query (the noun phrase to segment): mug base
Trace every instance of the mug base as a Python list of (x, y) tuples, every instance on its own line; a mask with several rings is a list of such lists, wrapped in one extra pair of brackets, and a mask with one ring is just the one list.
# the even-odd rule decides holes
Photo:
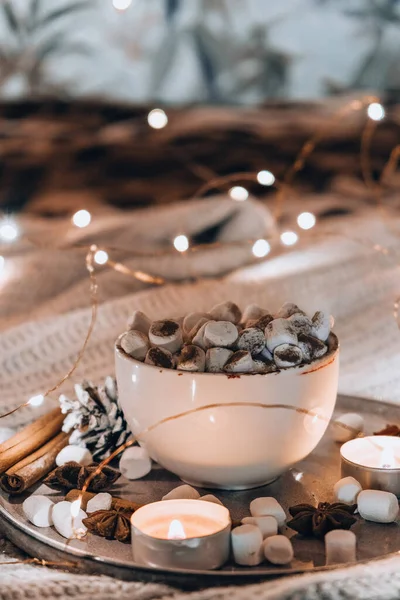
[(251, 484), (241, 484), (237, 485), (233, 484), (226, 484), (222, 485), (208, 482), (201, 482), (183, 478), (181, 478), (183, 482), (195, 487), (206, 489), (214, 489), (230, 491), (241, 491), (253, 489), (265, 486), (271, 484), (279, 478), (279, 476), (268, 480), (255, 483)]

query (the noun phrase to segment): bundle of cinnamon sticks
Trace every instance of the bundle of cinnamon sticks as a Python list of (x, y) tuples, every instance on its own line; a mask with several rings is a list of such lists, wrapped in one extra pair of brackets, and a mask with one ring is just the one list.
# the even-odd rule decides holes
[(65, 415), (61, 413), (60, 408), (56, 408), (38, 419), (20, 431), (12, 437), (0, 445), (0, 487), (9, 494), (20, 494), (36, 483), (54, 468), (56, 456), (64, 446), (68, 444), (69, 434), (62, 432), (61, 430)]

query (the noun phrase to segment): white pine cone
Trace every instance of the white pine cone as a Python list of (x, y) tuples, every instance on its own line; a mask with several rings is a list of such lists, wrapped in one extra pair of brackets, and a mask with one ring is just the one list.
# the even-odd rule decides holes
[(72, 431), (69, 440), (70, 444), (84, 446), (90, 450), (95, 460), (101, 460), (108, 457), (114, 449), (123, 444), (129, 436), (130, 432), (118, 402), (118, 394), (115, 380), (111, 377), (107, 377), (103, 385), (98, 387), (86, 381), (75, 385), (75, 392), (76, 398), (72, 400), (65, 395), (61, 395), (59, 399), (62, 412), (66, 414), (62, 429), (66, 432)]

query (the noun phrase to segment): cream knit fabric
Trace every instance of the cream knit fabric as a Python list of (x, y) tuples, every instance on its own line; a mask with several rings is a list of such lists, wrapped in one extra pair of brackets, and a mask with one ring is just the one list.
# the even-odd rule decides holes
[[(231, 299), (243, 305), (252, 301), (275, 309), (285, 300), (294, 301), (306, 309), (327, 308), (336, 318), (335, 330), (341, 339), (340, 392), (400, 402), (400, 334), (393, 318), (393, 303), (400, 290), (398, 265), (391, 255), (385, 256), (373, 249), (374, 244), (384, 244), (396, 255), (400, 255), (400, 243), (372, 213), (343, 220), (331, 235), (332, 224), (320, 225), (318, 237), (290, 251), (232, 273), (222, 279), (170, 285), (159, 288), (145, 289), (120, 275), (103, 270), (99, 276), (100, 291), (109, 299), (101, 305), (93, 339), (73, 380), (78, 381), (84, 376), (96, 381), (113, 370), (113, 341), (124, 328), (127, 317), (135, 309), (144, 310), (151, 317), (179, 315), (191, 310), (203, 310), (224, 299)], [(45, 257), (46, 269), (39, 268), (40, 252), (26, 247), (8, 261), (12, 268), (3, 286), (0, 303), (2, 329), (0, 355), (0, 410), (10, 409), (31, 396), (46, 389), (69, 368), (80, 347), (91, 315), (87, 305), (87, 280), (82, 266), (83, 253), (69, 263), (68, 253), (48, 253)], [(239, 600), (253, 598), (269, 600), (280, 598), (295, 600), (368, 598), (388, 600), (400, 597), (400, 559), (390, 559), (367, 566), (361, 565), (349, 569), (277, 580), (247, 587), (206, 590), (188, 595), (161, 585), (123, 582), (106, 577), (70, 574), (35, 566), (19, 565), (0, 565), (0, 598), (10, 600), (45, 597), (54, 598), (106, 599), (113, 597), (141, 600), (165, 598), (203, 600), (220, 599)], [(161, 261), (147, 260), (146, 268), (155, 272), (171, 273), (179, 280), (185, 270), (203, 265), (202, 272), (210, 274), (210, 261), (214, 274), (231, 269), (233, 259), (239, 266), (249, 257), (242, 248), (241, 255), (201, 252), (195, 257), (196, 265), (187, 257), (174, 255)], [(20, 426), (39, 414), (38, 408), (15, 413), (4, 426)], [(1, 561), (6, 562), (18, 553), (14, 547), (3, 540)], [(164, 230), (177, 217), (172, 209), (163, 213)], [(131, 228), (138, 232), (147, 220), (143, 214)], [(40, 296), (33, 306), (28, 290), (35, 290)], [(114, 234), (121, 231), (121, 217), (115, 217)], [(64, 277), (59, 271), (60, 261), (65, 268)], [(348, 238), (363, 238), (356, 242)]]

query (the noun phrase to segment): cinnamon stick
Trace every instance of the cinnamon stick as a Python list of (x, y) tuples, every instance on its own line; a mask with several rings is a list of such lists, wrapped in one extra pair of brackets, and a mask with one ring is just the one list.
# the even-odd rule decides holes
[(25, 457), (5, 472), (0, 478), (0, 486), (6, 492), (12, 495), (20, 494), (26, 490), (42, 478), (55, 467), (55, 460), (57, 455), (63, 447), (68, 444), (69, 434), (61, 432), (33, 453)]
[(0, 445), (0, 474), (4, 473), (11, 467), (16, 464), (36, 450), (41, 447), (60, 432), (65, 416), (61, 411), (59, 407), (44, 415), (1, 444)]
[[(86, 492), (82, 493), (79, 489), (74, 489), (69, 491), (65, 498), (66, 501), (72, 502), (81, 497), (81, 509), (86, 510), (88, 501), (93, 498), (97, 494), (90, 492)], [(128, 500), (113, 496), (111, 505), (113, 509), (121, 508), (125, 508), (134, 511), (143, 506), (143, 504), (136, 503)]]

